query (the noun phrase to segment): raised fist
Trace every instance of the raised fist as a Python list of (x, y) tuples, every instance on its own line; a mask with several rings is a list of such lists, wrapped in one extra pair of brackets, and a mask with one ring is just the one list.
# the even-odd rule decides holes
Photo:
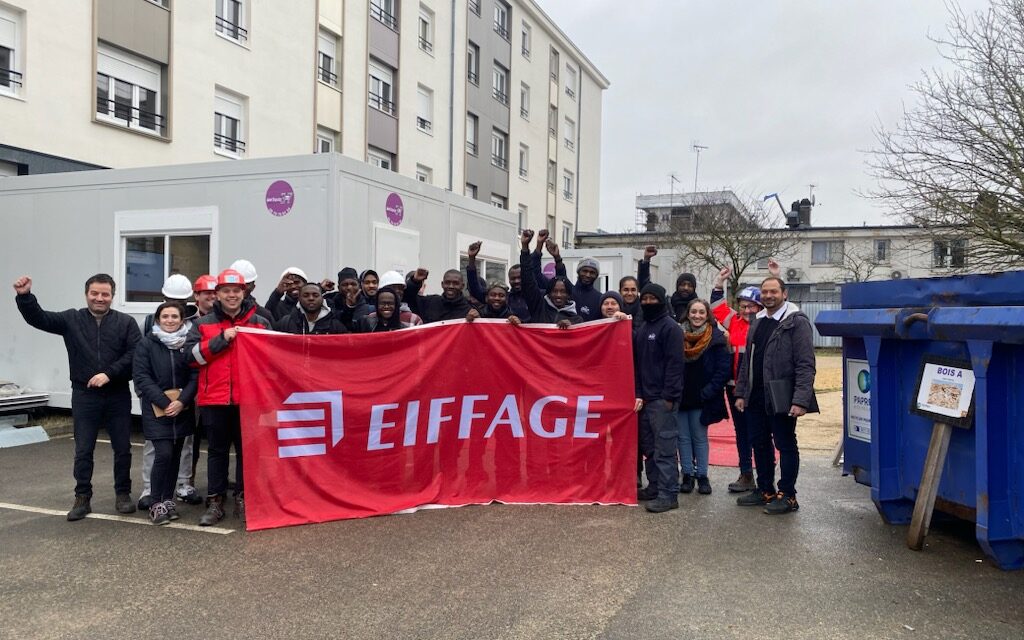
[(470, 244), (468, 248), (467, 253), (469, 260), (471, 261), (475, 260), (480, 250), (482, 245), (482, 241), (477, 241)]
[(644, 249), (644, 260), (649, 262), (653, 257), (657, 255), (658, 251), (656, 245), (647, 245)]
[(17, 294), (22, 295), (30, 293), (31, 291), (32, 281), (30, 276), (22, 276), (13, 283), (13, 286)]
[(422, 283), (428, 278), (429, 274), (429, 270), (421, 267), (417, 268), (415, 273), (413, 276), (414, 281)]

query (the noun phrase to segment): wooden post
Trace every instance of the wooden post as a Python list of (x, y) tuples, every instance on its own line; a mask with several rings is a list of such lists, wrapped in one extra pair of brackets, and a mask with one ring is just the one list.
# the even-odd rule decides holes
[(907, 535), (907, 544), (909, 548), (920, 551), (923, 547), (924, 540), (928, 531), (943, 467), (946, 457), (953, 427), (946, 423), (935, 422), (924, 464), (921, 480), (916, 499), (911, 522)]
[(832, 466), (835, 467), (839, 466), (844, 454), (844, 444), (845, 434), (841, 434), (834, 450), (832, 460)]

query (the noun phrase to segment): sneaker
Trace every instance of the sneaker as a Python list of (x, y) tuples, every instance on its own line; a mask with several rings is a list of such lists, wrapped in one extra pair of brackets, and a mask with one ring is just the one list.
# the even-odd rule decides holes
[(736, 503), (740, 506), (765, 506), (774, 498), (775, 494), (771, 492), (763, 492), (756, 490), (754, 490), (737, 498)]
[(178, 500), (187, 504), (194, 505), (198, 505), (203, 503), (203, 499), (193, 485), (186, 483), (182, 483), (176, 488), (175, 495)]
[(241, 520), (242, 524), (246, 523), (245, 522), (245, 513), (244, 494), (240, 494), (235, 496), (234, 503), (234, 509), (233, 516)]
[(138, 510), (145, 511), (149, 509), (154, 504), (155, 500), (150, 494), (147, 493), (140, 496), (137, 505)]
[(780, 492), (764, 507), (764, 512), (771, 515), (785, 514), (799, 509), (799, 504), (794, 496), (787, 496)]
[(173, 521), (178, 520), (181, 516), (177, 513), (175, 502), (172, 500), (168, 500), (163, 502), (164, 505), (167, 510), (169, 520)]
[(648, 512), (655, 513), (662, 513), (673, 509), (677, 509), (679, 505), (676, 499), (660, 498), (660, 497), (648, 503), (645, 508)]
[(701, 476), (697, 478), (698, 490), (698, 494), (708, 495), (712, 493), (712, 488), (710, 484), (708, 476)]
[(656, 499), (658, 494), (657, 490), (649, 486), (639, 491), (637, 495), (638, 501), (648, 501)]
[(128, 493), (120, 493), (122, 494), (117, 494), (115, 504), (115, 509), (122, 514), (128, 514), (136, 512), (136, 506)]
[(199, 519), (198, 526), (211, 526), (216, 524), (224, 518), (223, 503), (223, 496), (211, 496), (206, 499), (206, 510)]
[(169, 524), (170, 520), (166, 502), (153, 502), (149, 510), (149, 516), (152, 524), (157, 525)]
[(684, 474), (682, 481), (679, 488), (679, 493), (688, 494), (692, 492), (694, 488), (694, 477), (688, 474)]
[(77, 521), (86, 517), (91, 511), (91, 496), (79, 494), (75, 496), (75, 501), (73, 507), (67, 514), (67, 521)]
[(740, 493), (752, 491), (756, 489), (756, 484), (752, 473), (741, 473), (735, 482), (730, 483), (728, 486), (728, 491), (732, 493)]

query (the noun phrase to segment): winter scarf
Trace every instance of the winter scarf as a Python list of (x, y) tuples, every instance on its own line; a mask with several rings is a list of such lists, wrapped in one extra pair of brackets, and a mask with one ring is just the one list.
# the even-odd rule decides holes
[(713, 333), (710, 322), (706, 322), (698, 329), (694, 330), (691, 326), (689, 322), (684, 322), (682, 326), (684, 334), (684, 354), (686, 362), (692, 362), (699, 359), (710, 343)]
[(154, 324), (151, 331), (159, 339), (162, 344), (170, 350), (176, 350), (182, 348), (184, 344), (192, 324), (186, 321), (176, 332), (170, 333), (163, 331), (158, 325)]

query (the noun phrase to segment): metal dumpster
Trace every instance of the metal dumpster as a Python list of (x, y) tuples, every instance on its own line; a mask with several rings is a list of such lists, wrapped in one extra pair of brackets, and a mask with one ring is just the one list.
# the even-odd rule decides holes
[(935, 510), (975, 522), (977, 541), (1002, 569), (1024, 568), (1024, 317), (1024, 271), (995, 274), (844, 284), (841, 295), (842, 309), (819, 312), (815, 324), (821, 335), (842, 336), (844, 363), (844, 471), (871, 488), (872, 499), (887, 523), (909, 524), (933, 427), (931, 419), (910, 413), (920, 364), (925, 354), (970, 362), (975, 378), (973, 426), (953, 431), (935, 502)]

